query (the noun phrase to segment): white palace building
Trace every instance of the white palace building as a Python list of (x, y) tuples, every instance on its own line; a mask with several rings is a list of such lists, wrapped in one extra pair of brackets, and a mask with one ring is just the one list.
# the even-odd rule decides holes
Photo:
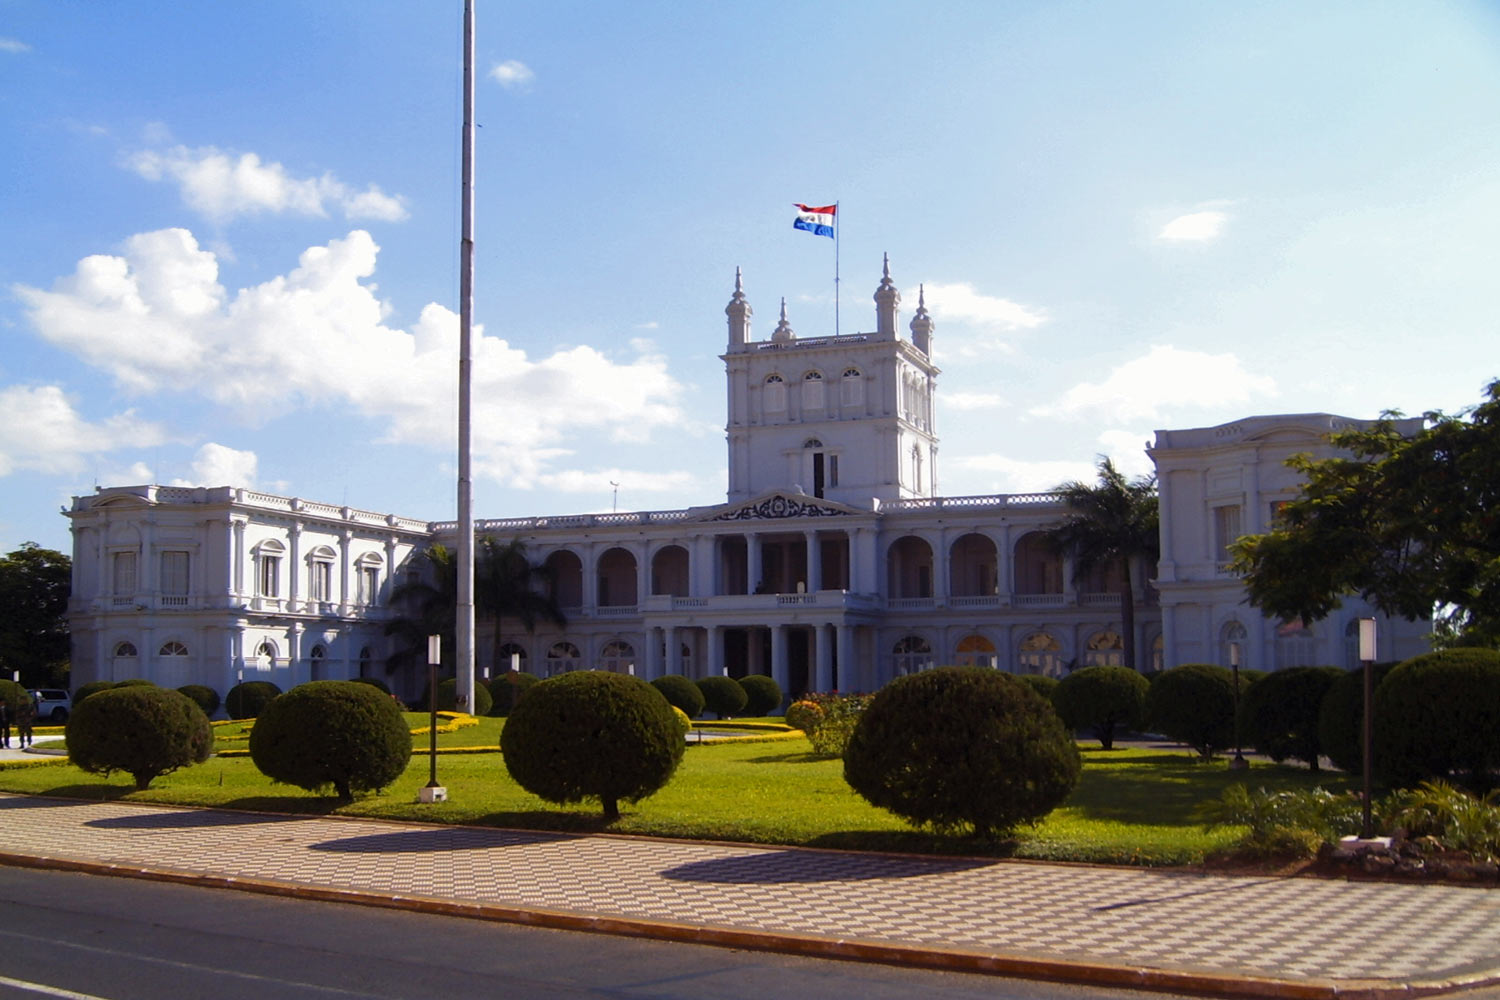
[[(654, 676), (768, 673), (788, 691), (869, 691), (900, 674), (941, 664), (972, 663), (1014, 672), (1059, 675), (1076, 666), (1121, 662), (1121, 599), (1103, 574), (1078, 580), (1042, 536), (1066, 511), (1052, 494), (939, 497), (932, 322), (921, 297), (905, 338), (897, 325), (901, 298), (887, 267), (876, 293), (873, 332), (799, 339), (783, 315), (768, 340), (755, 340), (740, 278), (727, 308), (728, 496), (722, 505), (674, 510), (481, 520), (476, 533), (524, 543), (532, 559), (548, 565), (568, 624), (527, 633), (515, 621), (502, 623), (508, 643), (495, 650), (482, 617), (476, 648), (483, 674), (516, 662), (533, 675), (592, 668)], [(200, 682), (223, 693), (238, 680), (269, 679), (284, 688), (309, 679), (379, 676), (407, 695), (416, 678), (386, 677), (392, 586), (423, 570), (419, 553), (433, 541), (454, 545), (456, 526), (239, 489), (146, 486), (107, 488), (73, 500), (72, 683), (143, 676), (167, 687)], [(1308, 664), (1354, 665), (1357, 618), (1373, 612), (1355, 598), (1328, 619), (1304, 629), (1261, 617), (1226, 564), (1226, 546), (1241, 534), (1265, 531), (1276, 506), (1295, 495), (1300, 481), (1282, 462), (1293, 453), (1331, 454), (1326, 434), (1361, 422), (1326, 414), (1256, 415), (1216, 427), (1157, 431), (1149, 453), (1160, 477), (1160, 563), (1134, 568), (1136, 645), (1143, 670), (1201, 661), (1228, 665), (1229, 643), (1239, 643), (1242, 666), (1266, 670)], [(1381, 659), (1425, 653), (1427, 623), (1380, 619)]]

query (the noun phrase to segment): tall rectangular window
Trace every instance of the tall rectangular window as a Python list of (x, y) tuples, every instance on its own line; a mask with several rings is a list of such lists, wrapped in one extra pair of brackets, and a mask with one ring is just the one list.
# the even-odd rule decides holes
[(189, 578), (190, 560), (189, 553), (184, 551), (163, 551), (160, 556), (160, 591), (163, 595), (174, 596), (186, 596), (189, 592)]
[(380, 583), (379, 568), (374, 566), (366, 566), (361, 569), (359, 579), (360, 592), (359, 597), (360, 603), (370, 605), (377, 603)]
[(827, 486), (836, 488), (839, 484), (839, 463), (837, 455), (828, 455), (827, 480)]
[(264, 597), (275, 598), (279, 596), (279, 556), (262, 556), (260, 560), (258, 586), (259, 594)]
[(113, 557), (113, 569), (112, 594), (122, 597), (134, 595), (136, 589), (136, 552), (116, 552)]
[(1232, 558), (1228, 548), (1241, 534), (1241, 508), (1238, 504), (1214, 507), (1214, 531), (1215, 558), (1219, 564), (1227, 564)]
[(324, 561), (315, 561), (310, 566), (310, 585), (311, 599), (320, 602), (327, 602), (331, 600), (331, 576), (332, 564)]

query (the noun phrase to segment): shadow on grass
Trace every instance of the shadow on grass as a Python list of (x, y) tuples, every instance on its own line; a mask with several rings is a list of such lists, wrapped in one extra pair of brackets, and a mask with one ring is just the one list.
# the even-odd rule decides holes
[(1092, 769), (1086, 765), (1077, 787), (1064, 805), (1080, 811), (1086, 818), (1132, 824), (1163, 826), (1196, 826), (1200, 822), (1193, 813), (1199, 804), (1218, 799), (1224, 790), (1237, 784), (1274, 790), (1309, 789), (1317, 785), (1336, 790), (1351, 787), (1352, 777), (1336, 772), (1313, 772), (1290, 766), (1259, 766), (1247, 771), (1229, 771), (1225, 759), (1205, 760), (1184, 755), (1167, 754), (1145, 758), (1092, 761), (1109, 767)]
[(880, 857), (864, 857), (854, 854), (835, 854), (804, 851), (776, 851), (744, 856), (697, 861), (666, 869), (659, 873), (666, 878), (683, 881), (730, 884), (794, 883), (832, 882), (921, 877), (946, 874), (988, 866), (994, 862), (978, 859), (956, 860)]
[(470, 827), (441, 827), (428, 829), (400, 831), (335, 839), (309, 845), (312, 850), (340, 853), (429, 853), (524, 846), (577, 839), (575, 834), (481, 829)]
[(839, 759), (837, 755), (828, 755), (809, 752), (774, 754), (745, 759), (745, 763), (760, 764), (789, 764), (820, 763)]

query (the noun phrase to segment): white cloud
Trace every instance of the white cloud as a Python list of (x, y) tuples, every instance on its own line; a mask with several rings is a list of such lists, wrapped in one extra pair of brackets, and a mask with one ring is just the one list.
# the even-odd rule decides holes
[(1119, 471), (1131, 478), (1154, 474), (1154, 465), (1145, 450), (1153, 435), (1148, 432), (1117, 429), (1103, 431), (1098, 437), (1099, 453), (1110, 457)]
[(950, 284), (926, 283), (922, 290), (929, 311), (937, 321), (967, 322), (1009, 331), (1035, 328), (1046, 321), (1045, 313), (1009, 300), (980, 293), (969, 283), (960, 282)]
[(27, 44), (16, 39), (5, 37), (0, 37), (0, 52), (13, 53), (17, 54), (30, 51), (31, 47)]
[(1176, 242), (1213, 240), (1220, 235), (1229, 217), (1226, 212), (1211, 210), (1186, 214), (1173, 219), (1167, 223), (1157, 235), (1157, 239)]
[(1273, 396), (1277, 390), (1273, 378), (1250, 373), (1233, 353), (1215, 354), (1179, 349), (1169, 345), (1155, 345), (1143, 356), (1119, 365), (1102, 383), (1081, 383), (1068, 390), (1055, 405), (1034, 408), (1031, 413), (1038, 416), (1101, 417), (1112, 422), (1158, 420), (1164, 412), (1186, 408), (1215, 408), (1246, 403), (1254, 396)]
[(198, 486), (213, 487), (229, 485), (239, 487), (252, 487), (256, 486), (258, 459), (255, 452), (235, 449), (209, 441), (199, 448), (193, 460), (190, 479), (175, 479), (171, 485), (178, 486)]
[(988, 409), (1004, 408), (1009, 405), (1009, 400), (999, 394), (956, 391), (943, 393), (939, 398), (939, 405), (942, 410), (951, 410), (957, 412), (965, 412)]
[(1095, 467), (1089, 462), (1062, 460), (1020, 460), (997, 454), (958, 457), (950, 467), (961, 473), (964, 480), (984, 483), (979, 489), (996, 494), (1048, 492), (1062, 483), (1076, 480), (1091, 481), (1096, 477)]
[(535, 77), (534, 72), (522, 62), (515, 60), (506, 60), (494, 66), (488, 75), (501, 84), (504, 88), (514, 90), (528, 90)]
[(243, 153), (235, 156), (212, 147), (190, 148), (178, 145), (164, 151), (146, 150), (129, 155), (124, 163), (141, 177), (153, 181), (171, 180), (178, 184), (184, 203), (211, 221), (224, 222), (237, 216), (263, 213), (326, 216), (330, 206), (337, 208), (348, 219), (403, 220), (408, 214), (401, 197), (386, 194), (373, 184), (358, 192), (328, 173), (318, 177), (293, 178), (280, 162), (263, 163), (256, 153)]
[[(305, 251), (291, 272), (230, 295), (219, 282), (217, 260), (184, 229), (135, 235), (119, 255), (92, 255), (49, 291), (15, 286), (38, 333), (139, 394), (195, 391), (250, 422), (280, 417), (299, 407), (336, 407), (378, 422), (383, 441), (450, 450), (457, 433), (454, 393), (458, 332), (456, 314), (430, 303), (408, 331), (383, 325), (388, 309), (366, 280), (374, 274), (379, 247), (364, 230)], [(568, 455), (567, 442), (580, 431), (604, 432), (616, 441), (646, 441), (654, 429), (690, 423), (678, 404), (682, 389), (648, 341), (632, 342), (632, 357), (616, 358), (584, 345), (535, 357), (477, 329), (473, 352), (473, 451), (475, 472), (514, 487), (536, 487)]]
[(159, 426), (137, 418), (133, 411), (126, 411), (99, 422), (90, 422), (80, 416), (61, 388), (54, 386), (13, 386), (0, 388), (0, 477), (19, 470), (30, 470), (54, 474), (75, 473), (84, 467), (86, 458), (127, 447), (151, 447), (163, 442), (166, 436)]

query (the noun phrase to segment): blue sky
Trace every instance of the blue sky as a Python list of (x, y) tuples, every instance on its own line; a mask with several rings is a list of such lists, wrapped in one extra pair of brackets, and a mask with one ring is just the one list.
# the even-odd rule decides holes
[[(725, 306), (741, 266), (759, 337), (770, 336), (783, 295), (799, 336), (834, 332), (833, 243), (792, 229), (793, 203), (841, 203), (840, 329), (870, 330), (883, 252), (903, 293), (903, 329), (924, 283), (940, 366), (938, 487), (947, 495), (1036, 490), (1088, 475), (1100, 452), (1139, 472), (1154, 428), (1210, 425), (1253, 413), (1460, 410), (1500, 371), (1495, 292), (1500, 230), (1500, 8), (1483, 3), (509, 3), (479, 2), (478, 197), (475, 502), (478, 517), (609, 510), (617, 481), (619, 509), (667, 509), (723, 499)], [(98, 484), (227, 483), (426, 519), (454, 517), (460, 3), (276, 2), (183, 5), (0, 0), (0, 552), (26, 541), (69, 547), (61, 505)]]

